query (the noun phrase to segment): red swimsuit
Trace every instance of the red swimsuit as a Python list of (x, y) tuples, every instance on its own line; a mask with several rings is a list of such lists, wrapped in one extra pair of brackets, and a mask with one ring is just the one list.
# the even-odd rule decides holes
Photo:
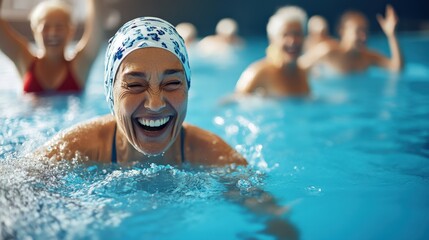
[[(24, 77), (23, 87), (23, 91), (26, 93), (41, 93), (50, 92), (50, 90), (47, 90), (42, 87), (39, 82), (35, 75), (35, 65), (36, 61), (34, 61), (27, 72)], [(70, 69), (70, 65), (68, 61), (67, 64), (67, 72), (65, 78), (57, 89), (53, 90), (53, 91), (61, 93), (68, 92), (78, 92), (82, 91), (81, 87), (78, 84)]]

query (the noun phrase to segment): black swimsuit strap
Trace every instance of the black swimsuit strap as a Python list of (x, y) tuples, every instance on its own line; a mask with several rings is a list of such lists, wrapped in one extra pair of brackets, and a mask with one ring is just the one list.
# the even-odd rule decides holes
[(186, 134), (185, 129), (183, 126), (181, 129), (180, 137), (181, 153), (181, 159), (182, 163), (185, 163), (186, 159), (185, 161), (185, 138)]
[(112, 144), (112, 149), (111, 162), (113, 163), (117, 163), (117, 159), (116, 146), (116, 125), (115, 123), (114, 134)]

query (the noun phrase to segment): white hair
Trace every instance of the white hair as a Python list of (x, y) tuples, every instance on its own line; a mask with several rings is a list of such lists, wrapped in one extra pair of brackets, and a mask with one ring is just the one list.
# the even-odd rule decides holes
[(47, 13), (51, 11), (58, 10), (62, 12), (67, 15), (68, 15), (70, 22), (72, 22), (71, 11), (71, 9), (69, 5), (63, 1), (55, 0), (48, 0), (40, 3), (32, 10), (29, 16), (30, 23), (33, 30), (35, 30), (40, 21)]
[(185, 43), (187, 39), (188, 41), (193, 39), (197, 37), (197, 30), (195, 26), (191, 23), (187, 22), (184, 22), (180, 23), (175, 27), (177, 32), (180, 34), (185, 41)]
[(238, 32), (238, 25), (236, 21), (230, 18), (225, 18), (221, 20), (220, 20), (216, 26), (216, 32), (217, 34), (229, 36), (234, 35)]
[(328, 31), (328, 24), (325, 18), (319, 15), (313, 15), (308, 21), (307, 27), (309, 33), (321, 33), (324, 31)]
[(267, 25), (267, 33), (269, 38), (271, 39), (277, 35), (281, 30), (284, 25), (291, 22), (298, 22), (302, 25), (302, 30), (305, 31), (307, 16), (306, 12), (301, 8), (296, 6), (286, 6), (277, 10), (274, 15), (271, 16)]

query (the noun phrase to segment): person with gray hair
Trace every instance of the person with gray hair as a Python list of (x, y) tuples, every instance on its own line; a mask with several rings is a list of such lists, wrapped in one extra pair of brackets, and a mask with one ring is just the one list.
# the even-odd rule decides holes
[(306, 71), (300, 68), (297, 63), (298, 58), (301, 54), (304, 40), (304, 34), (307, 17), (306, 13), (302, 8), (295, 6), (287, 6), (279, 9), (271, 16), (267, 25), (267, 32), (269, 41), (269, 45), (266, 51), (266, 57), (250, 65), (242, 74), (236, 85), (236, 93), (240, 95), (253, 94), (258, 94), (271, 97), (300, 96), (307, 96), (310, 92), (310, 88), (308, 84)]
[[(28, 93), (48, 93), (81, 92), (84, 88), (92, 65), (99, 51), (99, 47), (104, 39), (104, 31), (101, 22), (102, 17), (99, 9), (102, 4), (102, 0), (87, 0), (87, 14), (84, 32), (81, 38), (73, 49), (70, 56), (66, 56), (66, 50), (74, 35), (75, 29), (72, 19), (71, 8), (65, 2), (57, 0), (48, 0), (40, 3), (34, 8), (30, 15), (30, 23), (37, 49), (34, 53), (28, 40), (12, 28), (4, 19), (0, 17), (0, 48), (14, 63), (23, 82), (23, 92)], [(0, 7), (2, 4), (2, 0), (0, 0)]]
[(221, 57), (231, 57), (230, 53), (234, 53), (234, 51), (241, 48), (244, 44), (244, 40), (239, 36), (238, 32), (239, 28), (238, 23), (234, 19), (230, 18), (222, 18), (217, 24), (215, 30), (215, 34), (204, 37), (197, 45), (199, 53), (203, 56), (210, 57), (214, 56)]
[(307, 27), (308, 34), (304, 43), (304, 52), (305, 52), (316, 46), (320, 43), (325, 42), (332, 42), (336, 43), (338, 41), (337, 40), (331, 37), (329, 33), (329, 28), (327, 20), (322, 16), (320, 15), (314, 15), (308, 20)]
[(187, 22), (183, 22), (176, 25), (176, 29), (183, 39), (185, 43), (188, 48), (195, 44), (197, 40), (197, 30), (195, 26), (191, 23)]

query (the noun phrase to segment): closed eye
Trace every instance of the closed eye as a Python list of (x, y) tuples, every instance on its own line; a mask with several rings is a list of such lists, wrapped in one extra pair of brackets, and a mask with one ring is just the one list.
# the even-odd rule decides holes
[(129, 88), (138, 87), (142, 87), (142, 84), (138, 83), (128, 83), (127, 86)]
[(181, 87), (182, 85), (182, 81), (178, 80), (172, 80), (170, 81), (169, 81), (164, 84), (164, 88), (168, 91), (172, 91), (177, 89)]
[(130, 83), (125, 83), (124, 85), (126, 89), (130, 90), (132, 92), (140, 92), (144, 91), (148, 88), (147, 84), (146, 84), (139, 82), (128, 82)]

